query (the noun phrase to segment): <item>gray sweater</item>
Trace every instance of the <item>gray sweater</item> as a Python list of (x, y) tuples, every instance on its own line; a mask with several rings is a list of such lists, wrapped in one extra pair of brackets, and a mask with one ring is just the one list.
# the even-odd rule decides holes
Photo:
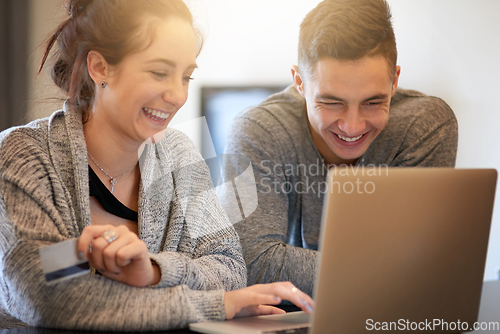
[(184, 327), (193, 322), (225, 319), (223, 298), (225, 291), (242, 288), (246, 285), (246, 271), (237, 234), (229, 222), (216, 197), (210, 178), (208, 169), (199, 153), (187, 137), (178, 131), (169, 129), (160, 143), (147, 145), (141, 157), (141, 177), (138, 226), (139, 236), (146, 244), (151, 256), (161, 269), (161, 281), (157, 286), (142, 288), (132, 287), (98, 275), (90, 274), (51, 285), (45, 283), (39, 256), (39, 247), (79, 236), (83, 228), (91, 223), (89, 202), (88, 167), (86, 146), (83, 134), (81, 116), (71, 111), (57, 111), (50, 117), (33, 122), (25, 126), (9, 129), (0, 134), (0, 305), (6, 312), (30, 325), (70, 329), (131, 331), (168, 329)]
[[(313, 142), (307, 123), (305, 101), (291, 85), (284, 91), (272, 96), (260, 105), (245, 111), (238, 116), (234, 122), (226, 144), (225, 154), (244, 154), (252, 163), (257, 189), (258, 205), (254, 212), (235, 225), (241, 241), (248, 272), (248, 284), (263, 283), (289, 280), (306, 293), (312, 295), (316, 269), (317, 251), (327, 168)], [(454, 166), (456, 157), (458, 132), (456, 119), (450, 107), (442, 100), (414, 91), (398, 89), (391, 102), (389, 122), (387, 126), (372, 143), (366, 153), (358, 159), (357, 164), (369, 167), (382, 165), (393, 166)], [(241, 174), (242, 167), (228, 159), (223, 168), (224, 182), (230, 181)], [(220, 196), (224, 208), (231, 204), (225, 200), (230, 196)], [(246, 199), (252, 196), (239, 192), (239, 199)]]

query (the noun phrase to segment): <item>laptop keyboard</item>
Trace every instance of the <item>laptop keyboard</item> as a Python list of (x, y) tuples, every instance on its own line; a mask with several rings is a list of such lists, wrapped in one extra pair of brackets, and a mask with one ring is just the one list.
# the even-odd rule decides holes
[(290, 329), (274, 331), (268, 331), (262, 333), (264, 334), (308, 334), (310, 327), (308, 326), (305, 327)]

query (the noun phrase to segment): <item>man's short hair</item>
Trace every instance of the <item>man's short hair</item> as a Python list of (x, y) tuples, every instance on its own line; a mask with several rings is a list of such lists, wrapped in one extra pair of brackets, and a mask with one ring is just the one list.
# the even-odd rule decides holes
[(358, 60), (366, 56), (383, 56), (387, 61), (390, 68), (395, 74), (397, 58), (397, 52), (395, 36), (391, 20), (392, 16), (388, 5), (385, 0), (325, 0), (307, 14), (300, 27), (298, 55), (298, 66), (300, 74), (312, 77), (314, 67), (319, 60), (325, 57), (329, 57), (339, 60)]

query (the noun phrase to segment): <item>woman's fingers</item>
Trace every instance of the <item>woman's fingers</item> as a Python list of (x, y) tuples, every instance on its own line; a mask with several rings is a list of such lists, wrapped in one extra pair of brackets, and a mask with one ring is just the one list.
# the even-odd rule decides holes
[(243, 317), (254, 316), (265, 315), (278, 314), (282, 314), (286, 313), (285, 311), (279, 308), (273, 306), (265, 305), (259, 305), (255, 306), (249, 306), (244, 308), (238, 312), (235, 316), (236, 317)]
[(273, 306), (265, 305), (259, 305), (256, 309), (256, 313), (253, 315), (265, 315), (278, 314), (282, 314), (286, 313), (285, 311), (279, 308)]
[(227, 292), (225, 295), (225, 306), (227, 320), (237, 316), (246, 316), (260, 314), (259, 312), (274, 312), (283, 313), (273, 308), (263, 306), (267, 305), (274, 305), (278, 304), (283, 300), (289, 300), (302, 309), (305, 313), (311, 313), (314, 307), (314, 303), (312, 299), (289, 282), (277, 282), (275, 283), (254, 285), (243, 289)]
[[(106, 246), (102, 251), (102, 258), (105, 270), (117, 274), (121, 272), (121, 267), (125, 266), (128, 259), (128, 263), (130, 263), (130, 258), (124, 258), (123, 256), (119, 256), (119, 254), (124, 254), (123, 249), (130, 248), (129, 245), (133, 243), (138, 239), (136, 235), (131, 233), (127, 233), (119, 237), (114, 241), (110, 243), (108, 241)], [(95, 241), (99, 241), (100, 237)], [(127, 254), (127, 252), (124, 253)]]
[(288, 282), (278, 282), (281, 284), (277, 284), (276, 289), (279, 291), (278, 294), (282, 299), (288, 300), (307, 313), (311, 313), (314, 306), (314, 302), (311, 297), (295, 287), (292, 283)]
[(106, 268), (102, 254), (103, 250), (107, 247), (107, 243), (103, 238), (97, 237), (96, 239), (92, 240), (92, 251), (88, 253), (88, 257), (90, 266), (97, 269), (98, 270), (102, 273), (106, 272)]
[(100, 237), (103, 233), (109, 230), (114, 230), (116, 227), (112, 225), (91, 225), (85, 227), (82, 232), (79, 238), (77, 247), (78, 251), (78, 257), (82, 260), (88, 257), (89, 248), (92, 244), (93, 247), (93, 242), (96, 238)]
[[(128, 265), (133, 258), (139, 253), (144, 252), (139, 242), (139, 250), (135, 249), (138, 247), (137, 243), (131, 250), (128, 246), (137, 242), (140, 241), (137, 236), (127, 228), (123, 226), (101, 225), (95, 226), (88, 226), (83, 230), (79, 240), (78, 251), (83, 252), (84, 256), (89, 258), (90, 265), (102, 272), (110, 272), (115, 274), (119, 274), (123, 266)], [(89, 245), (93, 245), (91, 253), (88, 252)]]
[(262, 289), (255, 289), (254, 286), (249, 287), (237, 290), (226, 292), (224, 298), (226, 314), (226, 319), (231, 319), (235, 316), (248, 316), (254, 314), (254, 309), (263, 304), (272, 305), (278, 305), (282, 299), (272, 293), (261, 292), (257, 290), (264, 290)]
[(92, 249), (89, 255), (89, 262), (91, 266), (97, 269), (102, 273), (109, 271), (115, 273), (120, 271), (116, 266), (115, 261), (111, 259), (116, 251), (116, 246), (124, 243), (126, 238), (122, 236), (123, 230), (115, 227), (104, 227), (108, 229), (100, 234), (97, 234), (103, 230), (101, 229), (92, 229), (89, 234), (95, 238), (92, 241)]
[(146, 257), (149, 263), (150, 259), (146, 245), (137, 237), (134, 234), (130, 239), (128, 244), (126, 246), (122, 247), (116, 252), (115, 259), (117, 265), (121, 267), (125, 267), (135, 260), (139, 260)]
[(262, 304), (273, 305), (277, 305), (282, 302), (282, 298), (274, 294), (265, 293), (259, 292), (256, 292), (249, 294), (249, 296), (246, 300), (249, 305), (258, 305)]
[[(124, 225), (119, 226), (107, 225), (86, 226), (79, 237), (78, 248), (79, 256), (81, 259), (88, 258), (90, 266), (95, 268), (105, 276), (132, 286), (145, 286), (157, 284), (161, 279), (161, 272), (157, 264), (152, 264), (146, 244), (133, 232), (129, 228)], [(91, 244), (92, 250), (88, 251)]]
[(275, 283), (255, 285), (253, 286), (257, 291), (275, 295), (283, 300), (288, 300), (307, 313), (311, 313), (314, 306), (314, 302), (311, 297), (303, 292), (297, 288), (290, 282), (275, 282)]

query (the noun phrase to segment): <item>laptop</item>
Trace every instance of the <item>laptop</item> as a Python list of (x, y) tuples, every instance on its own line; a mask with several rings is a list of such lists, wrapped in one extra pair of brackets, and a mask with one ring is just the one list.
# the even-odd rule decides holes
[(244, 318), (223, 321), (191, 324), (190, 330), (202, 333), (220, 334), (295, 333), (291, 329), (297, 327), (309, 327), (298, 331), (305, 333), (355, 333), (393, 330), (453, 333), (470, 331), (478, 315), (494, 200), (497, 172), (492, 169), (412, 168), (365, 167), (331, 168), (327, 177), (327, 191), (325, 195), (319, 246), (320, 256), (314, 291), (315, 309), (310, 316), (302, 312)]

